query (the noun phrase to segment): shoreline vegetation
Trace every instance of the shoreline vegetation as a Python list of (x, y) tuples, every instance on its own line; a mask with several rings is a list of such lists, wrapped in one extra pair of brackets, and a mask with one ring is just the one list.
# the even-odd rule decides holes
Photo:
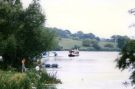
[(33, 69), (29, 70), (23, 73), (18, 72), (9, 70), (10, 71), (6, 71), (0, 70), (0, 88), (3, 89), (45, 89), (43, 88), (48, 87), (48, 84), (61, 84), (62, 82), (58, 79), (57, 79), (55, 75), (51, 75), (47, 73), (44, 71), (37, 71)]
[(118, 48), (116, 43), (112, 42), (104, 41), (98, 41), (90, 39), (89, 40), (85, 40), (81, 39), (79, 40), (68, 38), (60, 38), (59, 41), (59, 47), (55, 49), (58, 51), (68, 51), (72, 49), (79, 49), (81, 51), (120, 51), (120, 48)]
[(127, 44), (127, 40), (128, 41), (131, 39), (127, 36), (115, 35), (113, 35), (109, 38), (103, 38), (99, 37), (92, 33), (84, 33), (81, 31), (79, 31), (75, 33), (71, 33), (70, 30), (66, 30), (55, 28), (47, 28), (49, 29), (55, 33), (57, 37), (55, 38), (57, 42), (57, 45), (55, 49), (54, 50), (62, 51), (65, 50), (78, 49), (82, 51), (120, 51), (121, 49), (125, 44), (126, 42)]
[[(42, 52), (52, 50), (55, 44), (55, 37), (54, 33), (49, 30), (45, 25), (46, 17), (42, 10), (39, 0), (32, 0), (28, 7), (26, 8), (23, 7), (21, 0), (1, 0), (0, 3), (0, 56), (2, 56), (2, 60), (0, 60), (0, 89), (45, 89), (46, 85), (44, 84), (55, 84), (60, 83), (62, 82), (58, 79), (57, 79), (55, 75), (51, 74), (49, 74), (45, 71), (37, 71), (33, 69), (34, 65), (34, 61), (33, 58), (39, 59), (41, 55)], [(30, 69), (26, 70), (28, 71), (22, 70), (26, 72), (21, 73), (21, 68), (25, 68), (25, 66)]]

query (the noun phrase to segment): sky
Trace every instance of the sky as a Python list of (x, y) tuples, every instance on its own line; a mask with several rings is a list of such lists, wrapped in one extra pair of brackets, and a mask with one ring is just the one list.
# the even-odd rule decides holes
[[(42, 8), (43, 11), (46, 16), (46, 26), (49, 27), (55, 27), (60, 28), (66, 30), (66, 29), (72, 31), (70, 32), (74, 33), (78, 31), (82, 31), (85, 33), (92, 33), (96, 35), (97, 36), (105, 38), (111, 37), (113, 35), (124, 35), (131, 36), (129, 37), (135, 36), (135, 28), (133, 27), (131, 27), (129, 28), (130, 25), (135, 24), (135, 16), (131, 14), (128, 13), (128, 10), (135, 8), (135, 0), (40, 0)], [(31, 0), (22, 0), (24, 7), (27, 7)]]

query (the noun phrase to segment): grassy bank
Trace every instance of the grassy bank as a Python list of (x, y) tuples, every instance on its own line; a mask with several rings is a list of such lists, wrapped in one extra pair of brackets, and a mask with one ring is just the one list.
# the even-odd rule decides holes
[(62, 48), (63, 46), (63, 49), (70, 49), (74, 47), (76, 45), (80, 47), (82, 46), (82, 41), (80, 40), (75, 40), (67, 38), (61, 38), (60, 42), (59, 40), (59, 44)]
[(0, 71), (0, 88), (3, 89), (31, 89), (31, 83), (29, 77), (26, 77), (28, 76), (24, 73), (20, 73), (8, 71)]
[(57, 79), (56, 78), (55, 76), (51, 76), (49, 75), (45, 72), (38, 72), (34, 70), (30, 70), (25, 73), (21, 73), (10, 71), (4, 71), (0, 70), (0, 89), (33, 89), (31, 88), (36, 87), (36, 89), (44, 89), (45, 86), (46, 88), (45, 84), (52, 84), (61, 83), (61, 81)]
[[(86, 47), (82, 45), (83, 41), (82, 43), (83, 40), (79, 39), (78, 40), (67, 38), (62, 38), (59, 40), (59, 44), (61, 48), (62, 46), (63, 50), (69, 50), (75, 47), (79, 47), (79, 50), (84, 51), (116, 51), (119, 49), (115, 46), (117, 45), (113, 42), (99, 41), (98, 40), (98, 44), (100, 48), (100, 50), (98, 50), (93, 47)], [(107, 44), (108, 46), (108, 44), (112, 46), (113, 47), (106, 47)]]

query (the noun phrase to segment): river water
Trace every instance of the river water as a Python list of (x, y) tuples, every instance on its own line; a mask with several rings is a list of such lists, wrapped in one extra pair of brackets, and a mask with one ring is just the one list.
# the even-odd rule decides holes
[(62, 82), (62, 84), (59, 84), (55, 85), (57, 89), (133, 89), (127, 82), (125, 86), (124, 84), (126, 80), (128, 83), (129, 79), (130, 72), (131, 71), (127, 70), (121, 72), (117, 67), (116, 69), (116, 64), (115, 60), (118, 56), (119, 53), (117, 52), (87, 52), (82, 51), (80, 52), (80, 56), (76, 57), (68, 57), (68, 52), (66, 51), (58, 51), (58, 56), (56, 57), (49, 57), (49, 60), (45, 62), (48, 63), (57, 63), (59, 66), (60, 67), (56, 69), (54, 68), (48, 68), (47, 71), (48, 73), (55, 74), (59, 80), (60, 79)]

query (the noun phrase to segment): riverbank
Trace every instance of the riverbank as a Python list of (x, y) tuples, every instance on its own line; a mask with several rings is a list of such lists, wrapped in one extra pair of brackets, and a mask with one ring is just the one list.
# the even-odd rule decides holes
[(34, 87), (38, 89), (45, 89), (43, 88), (48, 86), (45, 84), (57, 84), (62, 82), (60, 80), (55, 77), (57, 76), (51, 76), (45, 72), (38, 72), (34, 70), (30, 70), (26, 72), (22, 73), (21, 73), (14, 71), (9, 71), (11, 70), (7, 71), (4, 71), (0, 70), (0, 88), (3, 89), (33, 89)]

